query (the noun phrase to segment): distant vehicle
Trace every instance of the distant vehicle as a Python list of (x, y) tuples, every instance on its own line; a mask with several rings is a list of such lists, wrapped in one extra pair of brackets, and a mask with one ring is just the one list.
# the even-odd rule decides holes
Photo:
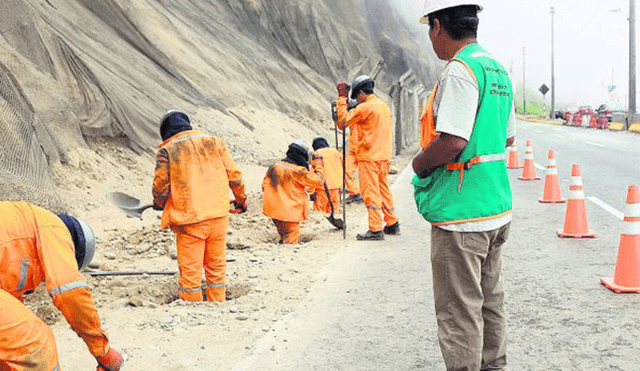
[(601, 104), (596, 111), (597, 112), (597, 116), (601, 117), (604, 116), (607, 118), (608, 122), (612, 122), (612, 109), (606, 104)]
[(565, 110), (561, 109), (556, 109), (555, 112), (554, 117), (557, 119), (563, 119), (565, 116)]

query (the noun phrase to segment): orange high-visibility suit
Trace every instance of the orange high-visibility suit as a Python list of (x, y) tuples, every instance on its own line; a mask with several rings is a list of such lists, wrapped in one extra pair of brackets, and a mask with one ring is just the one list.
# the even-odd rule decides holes
[(78, 267), (75, 257), (75, 247), (68, 229), (58, 216), (37, 206), (21, 202), (0, 202), (0, 370), (54, 370), (58, 365), (58, 356), (51, 332), (42, 321), (38, 320), (27, 307), (22, 304), (23, 294), (34, 291), (40, 283), (44, 281), (55, 306), (60, 310), (73, 330), (84, 340), (92, 355), (97, 357), (104, 356), (109, 349), (109, 342), (100, 322), (89, 287), (83, 276), (78, 271)]
[(280, 244), (299, 244), (300, 232), (300, 222), (306, 219), (310, 212), (309, 199), (306, 189), (316, 189), (324, 185), (322, 169), (316, 165), (311, 172), (304, 167), (283, 161), (279, 161), (269, 168), (262, 183), (263, 195), (263, 214), (272, 219), (281, 237)]
[[(340, 190), (342, 186), (343, 169), (342, 166), (342, 154), (332, 147), (324, 147), (315, 151), (312, 158), (312, 164), (313, 168), (322, 167), (325, 182), (329, 191), (334, 208), (334, 213), (339, 213), (340, 207)], [(315, 189), (316, 197), (314, 204), (314, 210), (326, 213), (331, 213), (331, 208), (324, 185)]]
[(371, 93), (366, 100), (350, 111), (347, 110), (347, 97), (339, 97), (337, 102), (338, 122), (344, 122), (345, 127), (357, 127), (357, 139), (356, 154), (361, 192), (369, 215), (369, 231), (378, 232), (383, 230), (381, 211), (387, 226), (395, 224), (398, 220), (395, 214), (393, 200), (387, 177), (392, 155), (392, 130), (393, 124), (391, 111), (387, 104)]
[(176, 233), (178, 260), (180, 272), (179, 283), (180, 287), (179, 298), (189, 301), (202, 301), (201, 271), (204, 266), (207, 284), (206, 293), (208, 301), (224, 301), (226, 296), (226, 235), (230, 205), (229, 193), (231, 188), (238, 204), (244, 203), (246, 199), (245, 188), (241, 173), (228, 151), (222, 139), (194, 130), (187, 130), (174, 135), (159, 146), (153, 188), (154, 205), (164, 208), (161, 223), (161, 228), (169, 228)]

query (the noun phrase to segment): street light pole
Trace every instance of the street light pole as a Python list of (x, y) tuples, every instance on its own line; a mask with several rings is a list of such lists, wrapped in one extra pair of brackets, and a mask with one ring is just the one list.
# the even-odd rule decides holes
[(554, 23), (555, 7), (552, 6), (551, 9), (551, 100), (550, 119), (555, 119), (555, 80), (554, 57)]
[(635, 32), (636, 11), (635, 0), (630, 0), (629, 27), (629, 108), (629, 114), (632, 116), (631, 120), (635, 120), (633, 116), (636, 112), (636, 49)]
[(525, 64), (525, 48), (523, 45), (523, 112), (526, 116), (526, 82), (525, 73), (526, 69)]

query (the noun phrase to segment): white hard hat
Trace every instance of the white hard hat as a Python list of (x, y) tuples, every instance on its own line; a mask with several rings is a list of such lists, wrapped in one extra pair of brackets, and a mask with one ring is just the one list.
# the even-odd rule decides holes
[(84, 248), (84, 254), (82, 262), (78, 262), (79, 269), (83, 269), (87, 267), (91, 262), (94, 256), (96, 243), (95, 236), (93, 231), (90, 226), (81, 219), (77, 219), (77, 220), (81, 227), (84, 238), (85, 243)]
[(371, 84), (371, 88), (375, 86), (375, 82), (374, 81), (370, 76), (366, 75), (360, 75), (353, 79), (351, 85), (351, 89), (350, 98), (356, 100), (357, 93), (359, 92), (362, 87), (366, 84)]
[(420, 23), (425, 24), (429, 23), (428, 19), (428, 15), (432, 13), (443, 9), (460, 6), (467, 5), (475, 5), (479, 7), (479, 11), (483, 10), (482, 0), (426, 0), (424, 6), (424, 16), (420, 19)]
[(292, 145), (295, 145), (307, 153), (309, 152), (309, 147), (307, 143), (303, 140), (300, 139), (293, 142)]

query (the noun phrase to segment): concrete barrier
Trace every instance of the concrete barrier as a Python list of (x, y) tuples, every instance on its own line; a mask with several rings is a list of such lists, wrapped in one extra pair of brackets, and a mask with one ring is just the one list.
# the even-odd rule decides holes
[(628, 132), (629, 131), (635, 133), (640, 134), (640, 124), (632, 124), (629, 128)]
[(627, 116), (626, 114), (622, 114), (614, 113), (612, 116), (612, 121), (610, 125), (609, 126), (609, 130), (612, 131), (623, 131), (627, 130)]

